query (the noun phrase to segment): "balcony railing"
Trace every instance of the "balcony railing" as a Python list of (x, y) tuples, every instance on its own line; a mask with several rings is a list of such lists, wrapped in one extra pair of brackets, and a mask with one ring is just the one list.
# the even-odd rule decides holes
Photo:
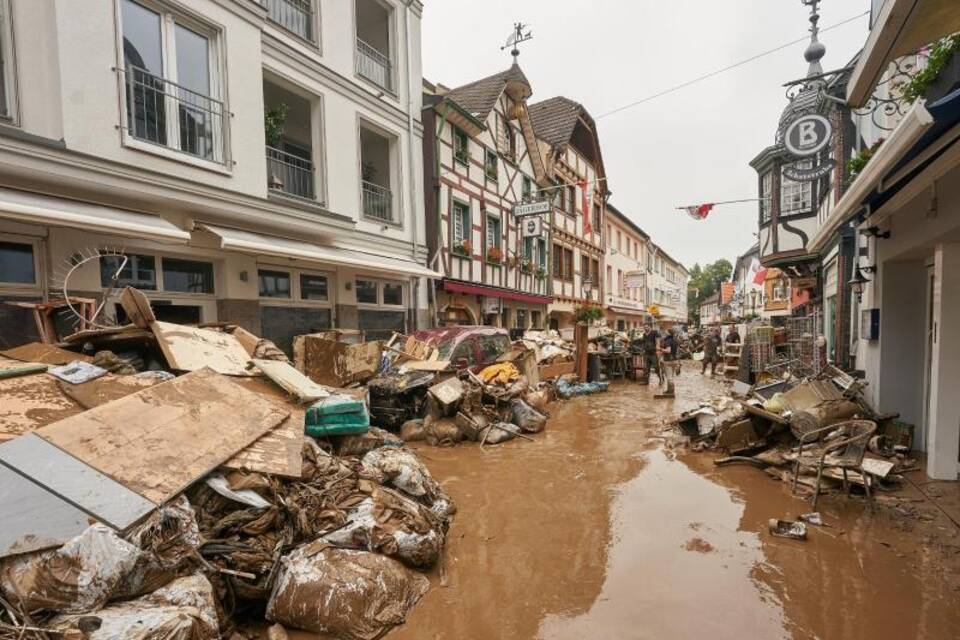
[(311, 200), (315, 198), (314, 181), (314, 167), (311, 161), (267, 145), (266, 149), (267, 163), (267, 174), (268, 186), (271, 190), (294, 196)]
[(366, 181), (362, 181), (362, 198), (363, 212), (365, 216), (387, 221), (393, 221), (392, 202), (392, 192), (388, 189), (379, 185)]
[(137, 139), (160, 145), (220, 164), (224, 164), (225, 107), (223, 102), (196, 92), (136, 67), (128, 67), (125, 72), (126, 78), (126, 124), (129, 134)]
[(314, 42), (313, 31), (314, 20), (313, 15), (313, 0), (265, 0), (265, 5), (267, 9), (269, 19), (278, 25), (305, 40)]
[(389, 57), (357, 37), (356, 44), (357, 53), (356, 64), (356, 72), (361, 76), (369, 80), (375, 84), (387, 90), (392, 92), (392, 64)]

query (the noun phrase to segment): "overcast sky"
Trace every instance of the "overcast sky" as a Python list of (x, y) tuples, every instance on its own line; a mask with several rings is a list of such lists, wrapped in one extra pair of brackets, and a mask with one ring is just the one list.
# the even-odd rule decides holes
[[(532, 84), (534, 102), (561, 94), (582, 103), (594, 117), (636, 100), (798, 38), (806, 33), (809, 10), (796, 0), (426, 0), (423, 21), (424, 78), (454, 87), (505, 69), (512, 62), (508, 51), (500, 51), (516, 20), (531, 24), (534, 40), (522, 46), (520, 64)], [(705, 222), (696, 222), (675, 206), (756, 197), (756, 175), (747, 162), (772, 142), (779, 116), (786, 103), (782, 83), (805, 75), (804, 44), (799, 44), (651, 102), (597, 120), (613, 203), (643, 228), (668, 254), (688, 265), (735, 257), (751, 246), (757, 218), (756, 202), (718, 207)], [(867, 37), (867, 16), (820, 35), (828, 50), (823, 62), (825, 71), (845, 66)], [(868, 10), (870, 0), (824, 0), (820, 28), (827, 27)]]

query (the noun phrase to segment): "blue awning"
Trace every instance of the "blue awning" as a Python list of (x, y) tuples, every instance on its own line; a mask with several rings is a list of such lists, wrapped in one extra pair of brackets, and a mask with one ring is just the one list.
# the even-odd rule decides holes
[(896, 183), (890, 184), (888, 180), (899, 173), (960, 122), (960, 88), (926, 107), (933, 118), (933, 123), (891, 169), (887, 171), (884, 177), (863, 201), (870, 211), (876, 211), (900, 191), (906, 185), (952, 146), (953, 141), (924, 158), (923, 162), (917, 164), (908, 172), (897, 178)]

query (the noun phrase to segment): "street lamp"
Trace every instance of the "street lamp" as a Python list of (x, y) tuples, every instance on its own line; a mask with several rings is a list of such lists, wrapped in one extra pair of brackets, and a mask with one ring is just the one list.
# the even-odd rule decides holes
[(871, 281), (865, 277), (860, 268), (859, 264), (857, 264), (852, 278), (848, 283), (853, 291), (857, 296), (858, 303), (862, 301), (862, 295), (865, 284)]
[(582, 279), (581, 287), (582, 289), (582, 295), (584, 299), (592, 300), (592, 279), (588, 276), (583, 278)]

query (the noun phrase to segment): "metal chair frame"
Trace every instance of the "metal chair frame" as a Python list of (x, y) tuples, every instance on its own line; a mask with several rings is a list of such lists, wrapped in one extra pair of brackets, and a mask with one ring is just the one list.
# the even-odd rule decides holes
[[(867, 498), (872, 499), (869, 476), (863, 468), (863, 460), (870, 438), (876, 433), (877, 425), (873, 421), (853, 420), (835, 424), (808, 432), (800, 438), (791, 491), (795, 492), (799, 476), (803, 448), (805, 444), (810, 444), (824, 435), (845, 427), (853, 427), (856, 432), (827, 445), (817, 462), (817, 479), (811, 508), (816, 509), (820, 493), (820, 484), (824, 468), (840, 468), (843, 473), (843, 486), (845, 493), (850, 494), (850, 485), (847, 474), (849, 469), (857, 469), (863, 478)], [(838, 460), (829, 461), (825, 460), (829, 454), (842, 450)], [(852, 455), (846, 455), (849, 449)]]

